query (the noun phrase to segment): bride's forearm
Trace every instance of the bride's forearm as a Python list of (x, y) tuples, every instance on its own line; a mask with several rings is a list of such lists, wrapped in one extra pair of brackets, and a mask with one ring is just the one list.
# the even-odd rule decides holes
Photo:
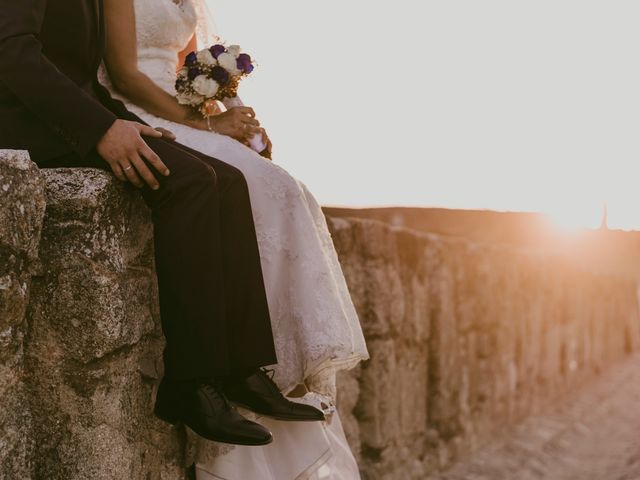
[(189, 107), (179, 104), (175, 98), (157, 85), (147, 76), (139, 71), (124, 78), (112, 78), (115, 89), (120, 93), (128, 98), (132, 102), (155, 116), (174, 122), (179, 123), (200, 129), (206, 129), (206, 124), (198, 114)]
[(134, 0), (104, 0), (105, 14), (106, 44), (104, 61), (111, 81), (117, 91), (128, 98), (132, 102), (152, 114), (170, 121), (185, 124), (199, 128), (204, 128), (199, 125), (189, 108), (179, 104), (177, 100), (155, 83), (138, 69), (138, 62)]

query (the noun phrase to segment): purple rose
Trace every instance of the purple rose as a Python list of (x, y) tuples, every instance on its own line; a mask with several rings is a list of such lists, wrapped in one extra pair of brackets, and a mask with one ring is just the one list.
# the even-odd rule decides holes
[(217, 59), (220, 54), (225, 53), (226, 49), (223, 45), (217, 44), (209, 48), (209, 50), (213, 57)]
[(211, 69), (210, 78), (216, 81), (219, 85), (223, 86), (227, 84), (229, 80), (229, 73), (224, 68), (219, 66), (216, 66)]
[(189, 66), (194, 64), (197, 63), (197, 56), (196, 52), (191, 52), (186, 56), (185, 61), (185, 65)]
[(243, 53), (238, 56), (237, 62), (237, 68), (242, 71), (246, 74), (250, 74), (253, 71), (254, 67), (252, 63), (251, 58), (247, 53)]
[(200, 69), (196, 67), (191, 67), (188, 72), (188, 76), (189, 80), (193, 80), (202, 73)]

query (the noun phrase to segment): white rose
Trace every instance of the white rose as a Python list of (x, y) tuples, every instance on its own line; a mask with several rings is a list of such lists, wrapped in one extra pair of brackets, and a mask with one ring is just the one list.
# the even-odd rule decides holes
[(210, 79), (204, 75), (200, 75), (194, 79), (193, 83), (193, 87), (196, 92), (201, 95), (207, 98), (213, 97), (217, 93), (219, 88), (219, 84), (213, 80)]
[(224, 68), (232, 75), (238, 75), (242, 72), (237, 68), (237, 60), (235, 56), (229, 53), (222, 53), (218, 58), (218, 64)]
[(216, 60), (208, 49), (204, 49), (206, 50), (202, 50), (197, 53), (197, 61), (203, 64), (208, 65), (216, 65), (217, 61)]
[(241, 51), (241, 49), (239, 45), (232, 45), (227, 48), (227, 53), (234, 55), (236, 58), (240, 55)]

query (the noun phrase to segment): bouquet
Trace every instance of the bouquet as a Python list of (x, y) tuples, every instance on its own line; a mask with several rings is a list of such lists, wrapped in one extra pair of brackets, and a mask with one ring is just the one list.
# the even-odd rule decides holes
[[(185, 64), (179, 72), (176, 82), (177, 99), (180, 104), (190, 106), (198, 111), (208, 120), (216, 110), (216, 101), (222, 102), (226, 108), (230, 108), (244, 105), (237, 94), (240, 81), (254, 70), (254, 65), (250, 55), (241, 52), (241, 48), (237, 45), (225, 46), (217, 44), (208, 48), (188, 54), (185, 60)], [(266, 146), (261, 135), (257, 134), (249, 140), (251, 147), (259, 153), (263, 152)]]

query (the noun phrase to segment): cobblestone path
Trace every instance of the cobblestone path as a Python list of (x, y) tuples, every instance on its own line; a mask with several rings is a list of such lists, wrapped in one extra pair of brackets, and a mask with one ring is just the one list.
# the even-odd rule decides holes
[(528, 419), (506, 438), (488, 446), (433, 480), (640, 480), (640, 356), (633, 356), (621, 364), (613, 367), (579, 392), (570, 403), (546, 414)]

